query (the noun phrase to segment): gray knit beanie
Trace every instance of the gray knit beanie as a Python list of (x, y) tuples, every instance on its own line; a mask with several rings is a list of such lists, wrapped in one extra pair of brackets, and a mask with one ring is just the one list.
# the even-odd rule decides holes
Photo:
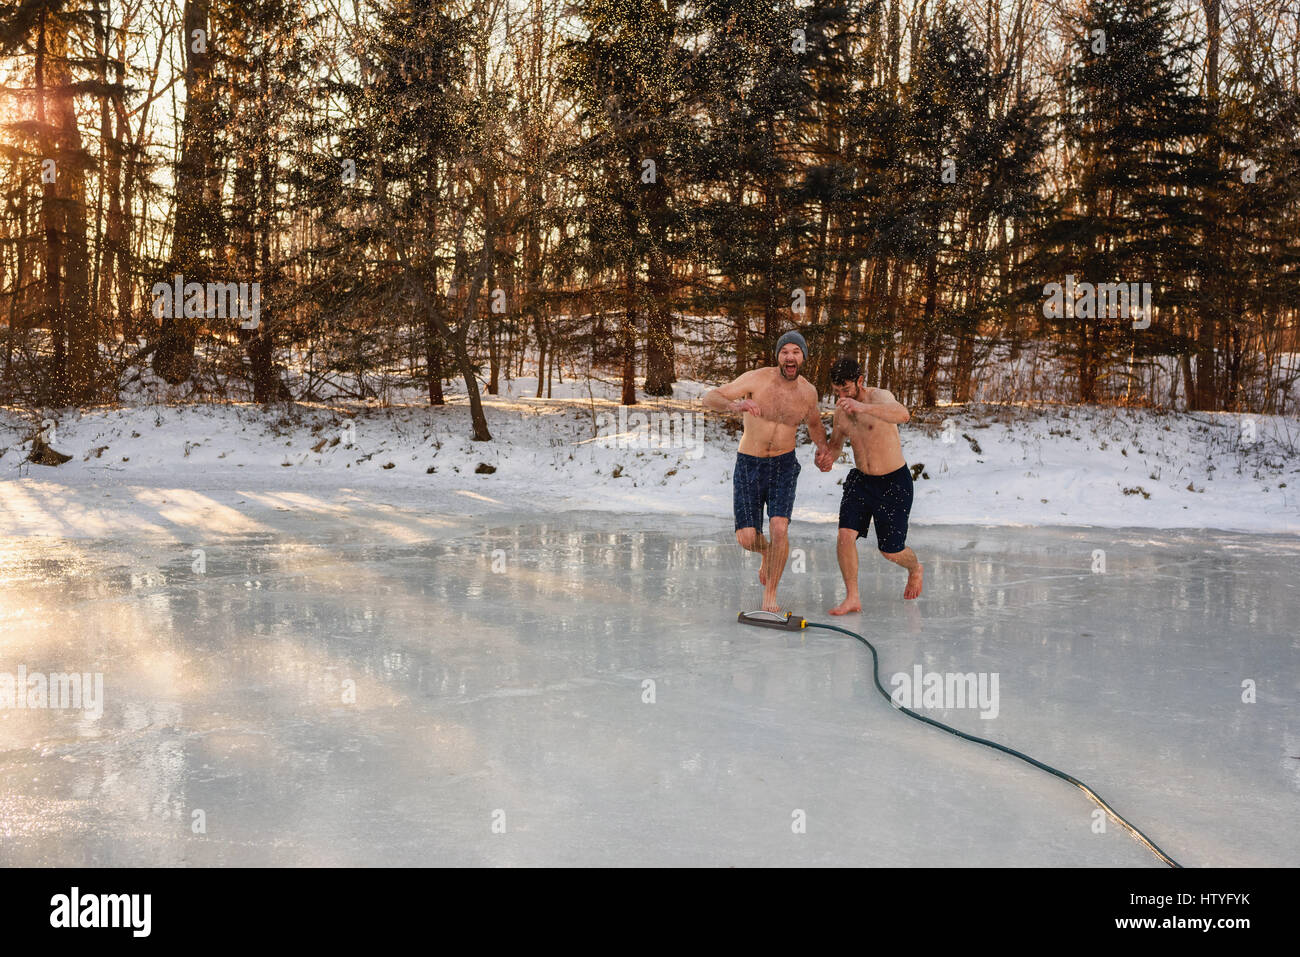
[(792, 330), (783, 334), (778, 340), (776, 344), (775, 353), (778, 357), (782, 348), (786, 344), (792, 343), (799, 347), (803, 354), (803, 358), (806, 360), (808, 356), (808, 349), (804, 338), (798, 331)]

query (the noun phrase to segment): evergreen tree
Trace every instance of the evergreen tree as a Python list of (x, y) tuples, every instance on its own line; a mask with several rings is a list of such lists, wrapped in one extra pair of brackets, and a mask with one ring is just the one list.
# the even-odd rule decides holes
[(301, 118), (312, 114), (318, 68), (308, 40), (321, 15), (310, 13), (300, 0), (241, 0), (239, 11), (217, 24), (223, 41), (223, 63), (225, 78), (224, 122), (220, 138), (234, 169), (224, 215), (224, 246), (220, 263), (228, 280), (260, 283), (260, 318), (254, 329), (235, 322), (234, 331), (245, 351), (254, 400), (263, 403), (289, 395), (274, 364), (274, 348), (283, 333), (290, 344), (304, 338), (292, 321), (294, 299), (286, 273), (286, 260), (297, 254), (291, 245), (288, 258), (276, 237), (291, 207), (287, 171), (294, 169)]
[[(492, 193), (499, 168), (492, 119), (503, 107), (472, 87), (466, 64), (467, 46), (477, 41), (468, 15), (456, 17), (445, 0), (395, 0), (379, 12), (362, 50), (359, 79), (339, 85), (348, 110), (333, 126), (336, 155), (317, 162), (314, 201), (327, 222), (334, 242), (331, 273), (324, 285), (331, 303), (345, 302), (353, 314), (413, 315), (423, 332), (431, 397), (442, 368), (440, 350), (448, 347), (469, 395), (474, 440), (491, 440), (469, 345), (485, 280), (490, 272), (503, 217), (513, 214), (513, 206), (493, 211)], [(483, 239), (477, 256), (470, 251), (471, 228), (478, 219)]]
[(853, 143), (851, 112), (854, 105), (854, 91), (871, 82), (870, 56), (860, 56), (868, 23), (881, 0), (855, 5), (838, 0), (817, 0), (806, 10), (801, 74), (807, 91), (807, 110), (798, 117), (795, 135), (803, 154), (799, 183), (792, 199), (804, 229), (796, 247), (804, 251), (811, 286), (803, 330), (812, 351), (804, 374), (823, 394), (830, 391), (829, 370), (845, 338), (850, 270), (861, 257), (856, 247), (861, 233), (854, 229), (858, 211), (857, 190), (859, 173)]
[(986, 68), (986, 55), (973, 44), (968, 26), (957, 11), (947, 6), (940, 9), (918, 45), (917, 55), (902, 93), (906, 140), (898, 204), (900, 212), (900, 246), (905, 256), (920, 268), (922, 307), (918, 331), (921, 356), (920, 392), (922, 405), (933, 406), (937, 403), (940, 350), (945, 337), (962, 330), (970, 334), (978, 315), (963, 314), (954, 294), (968, 270), (962, 260), (968, 250), (967, 231), (971, 228), (970, 213), (986, 220), (988, 212), (976, 208), (985, 167), (990, 165), (989, 118), (992, 79)]
[(1190, 347), (1191, 339), (1175, 333), (1171, 318), (1195, 316), (1205, 265), (1199, 250), (1208, 225), (1200, 194), (1220, 173), (1193, 144), (1204, 142), (1208, 127), (1204, 101), (1192, 92), (1190, 57), (1197, 45), (1174, 42), (1169, 0), (1091, 0), (1078, 23), (1075, 45), (1078, 57), (1063, 81), (1069, 107), (1060, 120), (1069, 147), (1072, 176), (1062, 197), (1062, 217), (1043, 233), (1043, 255), (1062, 283), (1071, 274), (1080, 284), (1151, 284), (1152, 316), (1140, 315), (1132, 302), (1127, 315), (1098, 315), (1105, 311), (1085, 298), (1048, 317), (1062, 335), (1062, 345), (1077, 367), (1079, 401), (1099, 401), (1102, 382), (1121, 347), (1136, 353), (1172, 352)]
[[(734, 373), (772, 362), (776, 339), (799, 315), (790, 312), (795, 290), (807, 287), (808, 264), (803, 254), (810, 227), (801, 215), (806, 193), (802, 193), (796, 176), (804, 160), (797, 139), (797, 118), (810, 116), (812, 91), (802, 77), (808, 50), (807, 19), (792, 3), (740, 2), (705, 2), (698, 5), (697, 30), (708, 38), (697, 55), (691, 76), (704, 122), (691, 156), (692, 179), (703, 197), (692, 212), (698, 253), (718, 276), (718, 283), (696, 303), (722, 306), (735, 320)], [(760, 338), (750, 339), (749, 314), (762, 314)]]
[[(1223, 147), (1224, 184), (1220, 206), (1220, 232), (1226, 238), (1215, 266), (1230, 280), (1222, 285), (1224, 320), (1217, 353), (1222, 364), (1221, 387), (1217, 400), (1222, 409), (1275, 408), (1298, 380), (1295, 372), (1282, 379), (1279, 358), (1295, 347), (1287, 342), (1288, 318), (1295, 318), (1300, 297), (1300, 94), (1284, 86), (1247, 58), (1236, 58), (1238, 65), (1229, 78), (1229, 90), (1215, 119)], [(1255, 396), (1246, 393), (1249, 381), (1260, 384)]]
[[(216, 162), (216, 137), (220, 119), (220, 89), (217, 73), (218, 46), (212, 30), (212, 6), (224, 0), (184, 0), (181, 44), (184, 57), (185, 112), (180, 124), (180, 155), (174, 170), (175, 195), (170, 256), (156, 278), (169, 283), (174, 275), (182, 275), (184, 284), (214, 281), (213, 264), (225, 245), (224, 224), (221, 207), (221, 178)], [(194, 352), (202, 314), (196, 303), (187, 308), (185, 302), (174, 302), (162, 319), (153, 344), (152, 369), (168, 383), (179, 384), (190, 377), (194, 369)]]
[(83, 10), (60, 0), (26, 0), (0, 7), (0, 54), (25, 53), (29, 55), (33, 122), (23, 125), (27, 148), (23, 151), (22, 167), (40, 194), (39, 221), (43, 242), (40, 247), (42, 271), (41, 303), (35, 320), (50, 331), (50, 353), (37, 392), (40, 400), (63, 404), (91, 402), (97, 388), (97, 327), (91, 301), (86, 170), (94, 165), (83, 143), (76, 102), (79, 85), (94, 82), (80, 74), (81, 63), (74, 53), (75, 32), (87, 21)]
[(664, 396), (673, 394), (672, 264), (680, 255), (683, 220), (672, 195), (683, 186), (684, 143), (690, 131), (684, 74), (689, 56), (682, 46), (683, 4), (653, 0), (584, 0), (573, 7), (586, 26), (586, 36), (564, 44), (560, 82), (577, 104), (584, 137), (569, 159), (578, 166), (587, 214), (583, 222), (590, 274), (617, 269), (622, 271), (622, 403), (635, 404), (636, 333), (639, 315), (646, 314), (646, 394)]

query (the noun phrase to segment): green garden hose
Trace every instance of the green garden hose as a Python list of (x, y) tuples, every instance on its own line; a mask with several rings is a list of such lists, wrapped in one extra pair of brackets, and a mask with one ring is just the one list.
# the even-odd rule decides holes
[(860, 641), (870, 650), (873, 660), (873, 678), (876, 688), (890, 702), (891, 706), (916, 719), (972, 742), (982, 744), (1020, 759), (1040, 769), (1048, 772), (1078, 787), (1106, 812), (1114, 820), (1121, 825), (1165, 863), (1171, 867), (1178, 868), (1182, 866), (1170, 857), (1141, 831), (1126, 820), (1088, 786), (1072, 776), (1016, 750), (993, 741), (968, 734), (902, 706), (886, 691), (879, 680), (879, 662), (876, 649), (865, 637), (847, 629), (832, 625), (808, 621), (802, 625), (807, 628), (819, 628), (844, 634)]

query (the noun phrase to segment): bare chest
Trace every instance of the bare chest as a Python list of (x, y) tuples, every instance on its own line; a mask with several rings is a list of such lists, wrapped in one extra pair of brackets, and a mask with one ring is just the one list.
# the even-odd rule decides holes
[(806, 399), (802, 396), (798, 388), (773, 384), (758, 388), (754, 394), (754, 400), (762, 410), (762, 418), (792, 427), (796, 426), (805, 418), (808, 411)]
[(884, 444), (895, 445), (900, 441), (897, 427), (893, 423), (887, 422), (865, 413), (853, 413), (839, 412), (845, 431), (854, 440), (870, 445)]

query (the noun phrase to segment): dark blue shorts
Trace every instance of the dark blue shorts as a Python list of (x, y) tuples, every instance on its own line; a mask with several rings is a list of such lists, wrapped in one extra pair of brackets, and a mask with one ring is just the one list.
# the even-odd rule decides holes
[(865, 536), (871, 521), (875, 519), (878, 550), (887, 553), (901, 552), (905, 547), (909, 515), (913, 500), (913, 480), (908, 466), (904, 466), (894, 472), (880, 476), (870, 476), (853, 467), (845, 481), (838, 527), (856, 530), (858, 539)]
[(791, 517), (797, 479), (800, 469), (795, 450), (782, 455), (769, 457), (758, 457), (738, 452), (733, 478), (735, 522), (736, 530), (753, 527), (761, 534), (763, 530), (763, 508), (766, 503), (768, 517)]

